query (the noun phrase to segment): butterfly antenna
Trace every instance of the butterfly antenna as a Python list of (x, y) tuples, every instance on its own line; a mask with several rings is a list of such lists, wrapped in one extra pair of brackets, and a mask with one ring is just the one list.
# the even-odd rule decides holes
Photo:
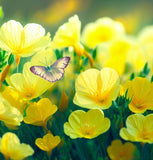
[(40, 63), (44, 65), (44, 66), (48, 66), (47, 63), (47, 58), (45, 56), (45, 63), (44, 63), (40, 61), (38, 62)]

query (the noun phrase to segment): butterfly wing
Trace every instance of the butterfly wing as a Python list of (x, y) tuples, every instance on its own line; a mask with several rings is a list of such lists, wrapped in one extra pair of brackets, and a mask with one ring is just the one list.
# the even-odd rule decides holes
[(60, 80), (63, 76), (65, 71), (64, 70), (67, 66), (70, 60), (70, 57), (64, 57), (62, 58), (61, 58), (55, 62), (55, 63), (51, 65), (49, 69), (47, 67), (41, 66), (33, 66), (30, 68), (31, 72), (35, 74), (36, 75), (37, 75), (50, 82), (54, 82)]
[(41, 66), (32, 66), (31, 68), (30, 66), (30, 71), (34, 74), (39, 76), (46, 80), (47, 80), (46, 77), (47, 72), (48, 72), (46, 68), (47, 67)]
[(52, 68), (62, 69), (66, 68), (70, 60), (70, 57), (61, 57), (63, 58), (58, 59), (55, 63), (50, 66)]
[(64, 69), (66, 68), (70, 60), (70, 57), (63, 57), (59, 59), (55, 62), (55, 63), (50, 66), (50, 70), (51, 68), (50, 73), (52, 73), (48, 76), (51, 76), (49, 77), (55, 80), (51, 82), (54, 82), (59, 80), (63, 77), (65, 70)]

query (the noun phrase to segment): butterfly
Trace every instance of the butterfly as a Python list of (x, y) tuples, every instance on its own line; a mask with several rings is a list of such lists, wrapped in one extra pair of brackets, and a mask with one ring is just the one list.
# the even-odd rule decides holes
[(34, 66), (30, 67), (30, 71), (34, 74), (50, 82), (55, 82), (59, 80), (63, 77), (65, 70), (63, 70), (67, 67), (68, 63), (69, 65), (70, 57), (63, 57), (61, 58), (56, 61), (50, 66), (45, 67), (43, 66)]

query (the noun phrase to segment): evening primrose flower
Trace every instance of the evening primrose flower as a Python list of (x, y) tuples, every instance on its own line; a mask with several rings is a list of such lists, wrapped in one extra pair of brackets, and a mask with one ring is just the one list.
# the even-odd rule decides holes
[(30, 71), (30, 66), (31, 68), (32, 64), (31, 62), (27, 62), (26, 64), (25, 62), (23, 69), (23, 73), (16, 73), (10, 76), (9, 80), (8, 78), (8, 82), (10, 86), (11, 89), (13, 86), (14, 91), (19, 93), (22, 98), (22, 99), (26, 100), (30, 100), (34, 98), (38, 97), (43, 94), (46, 90), (53, 86), (53, 83), (51, 83), (43, 79), (42, 78), (35, 75)]
[(153, 99), (152, 101), (153, 93), (153, 83), (150, 83), (150, 81), (148, 79), (140, 77), (136, 77), (133, 81), (128, 81), (124, 84), (122, 90), (123, 88), (124, 94), (128, 88), (127, 97), (130, 99), (132, 99), (129, 105), (129, 108), (132, 112), (137, 113), (143, 113), (147, 110), (153, 110)]
[(42, 137), (44, 138), (37, 138), (35, 142), (35, 143), (41, 150), (45, 151), (50, 152), (59, 144), (61, 140), (59, 136), (54, 136), (50, 133), (49, 133), (44, 136)]
[(9, 86), (8, 87), (7, 86), (1, 94), (3, 97), (4, 98), (14, 107), (18, 109), (21, 113), (22, 115), (24, 112), (25, 107), (26, 109), (26, 104), (29, 103), (28, 100), (24, 100), (23, 97), (18, 93), (20, 92), (15, 91), (17, 90), (13, 88)]
[(153, 73), (153, 53), (152, 55), (153, 51), (153, 47), (152, 42), (153, 44), (153, 37), (152, 39), (153, 35), (153, 25), (149, 26), (148, 26), (142, 29), (138, 35), (138, 39), (142, 48), (144, 52), (144, 56), (149, 65), (149, 68), (151, 68), (151, 73)]
[[(82, 110), (78, 110), (71, 113), (68, 120), (70, 122), (66, 122), (64, 125), (64, 130), (65, 134), (69, 136), (73, 139), (78, 138), (86, 138), (90, 139), (94, 138), (107, 131), (110, 127), (110, 121), (108, 118), (104, 118), (104, 114), (102, 110), (98, 109), (92, 109), (87, 112), (86, 112)], [(94, 117), (96, 118), (93, 118)]]
[(18, 138), (14, 133), (8, 132), (6, 133), (1, 137), (3, 138), (0, 138), (0, 152), (4, 155), (5, 159), (17, 160), (21, 160), (29, 156), (33, 155), (34, 151), (31, 147), (32, 146), (22, 143), (21, 144)]
[(41, 25), (33, 23), (27, 24), (27, 25), (23, 27), (20, 23), (14, 20), (10, 20), (2, 25), (0, 29), (0, 48), (1, 48), (14, 54), (22, 57), (26, 57), (31, 55), (36, 52), (45, 47), (50, 43), (50, 36), (48, 33), (46, 37), (45, 34), (45, 30)]
[(126, 127), (128, 128), (121, 128), (120, 132), (120, 136), (125, 140), (136, 142), (149, 143), (153, 143), (153, 114), (148, 114), (150, 115), (145, 116), (141, 114), (135, 114), (128, 116), (128, 117), (126, 121)]
[[(54, 43), (55, 47), (62, 48), (70, 46), (73, 46), (76, 50), (80, 48), (80, 49), (82, 48), (80, 42), (80, 37), (81, 23), (77, 15), (72, 16), (74, 17), (69, 18), (68, 22), (63, 24), (64, 25), (60, 26), (55, 35), (53, 41), (53, 45)], [(80, 51), (82, 52), (81, 49)], [(81, 52), (80, 55), (82, 54)]]
[(15, 108), (11, 106), (11, 104), (0, 95), (0, 120), (4, 122), (6, 126), (13, 128), (12, 127), (20, 126), (21, 121), (22, 123), (23, 118), (21, 114), (18, 109)]
[(104, 68), (100, 71), (96, 69), (89, 69), (84, 72), (81, 73), (76, 80), (75, 85), (76, 92), (74, 97), (73, 102), (81, 107), (87, 108), (92, 109), (90, 108), (95, 108), (106, 109), (110, 107), (112, 103), (112, 101), (116, 99), (118, 95), (120, 88), (120, 81), (118, 73), (113, 69), (111, 68)]
[(112, 143), (107, 149), (108, 154), (111, 159), (112, 160), (136, 160), (137, 158), (137, 160), (141, 157), (139, 157), (139, 153), (135, 145), (129, 142), (127, 142), (123, 144), (122, 144), (121, 140), (115, 140), (113, 141), (112, 142)]
[(110, 18), (106, 17), (104, 17), (97, 20), (95, 21), (97, 22), (87, 24), (83, 30), (82, 37), (82, 39), (81, 37), (83, 43), (92, 48), (96, 47), (99, 43), (106, 42), (112, 40), (114, 38), (124, 34), (125, 33), (123, 25), (119, 22), (115, 21)]
[(92, 67), (93, 67), (93, 60), (89, 53), (87, 52), (86, 51), (83, 46), (80, 42), (80, 37), (81, 23), (77, 15), (72, 16), (74, 17), (70, 17), (67, 23), (65, 23), (61, 26), (59, 28), (55, 34), (53, 41), (53, 47), (58, 48), (71, 47), (69, 46), (73, 47), (78, 56), (82, 56), (83, 55), (87, 56)]
[(148, 60), (145, 58), (145, 54), (146, 54), (142, 46), (139, 42), (138, 40), (133, 38), (133, 40), (131, 42), (131, 46), (127, 54), (127, 66), (130, 66), (131, 69), (130, 70), (127, 68), (126, 67), (127, 73), (128, 71), (131, 75), (131, 72), (140, 72), (140, 71), (144, 66)]
[(29, 105), (27, 109), (26, 110), (26, 117), (24, 117), (24, 122), (28, 124), (36, 125), (37, 126), (41, 126), (45, 127), (47, 122), (51, 117), (57, 110), (57, 106), (53, 104), (52, 103), (48, 98), (44, 98), (40, 100), (37, 103), (35, 102)]
[[(110, 42), (106, 42), (99, 45), (98, 44), (97, 51), (96, 62), (98, 66), (103, 67), (109, 67), (113, 68), (117, 71), (119, 75), (123, 75), (124, 71), (125, 73), (126, 61), (127, 55), (129, 50), (131, 46), (130, 40), (126, 37), (117, 37), (119, 38), (115, 38)], [(121, 63), (118, 63), (119, 62)]]

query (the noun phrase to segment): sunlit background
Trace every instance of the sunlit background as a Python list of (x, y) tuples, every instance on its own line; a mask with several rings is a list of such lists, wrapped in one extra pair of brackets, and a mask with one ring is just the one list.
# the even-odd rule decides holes
[(82, 23), (82, 27), (89, 22), (92, 22), (101, 17), (108, 16), (114, 19), (122, 22), (125, 26), (127, 33), (137, 33), (143, 26), (153, 24), (153, 0), (127, 0), (129, 1), (121, 0), (0, 0), (0, 5), (2, 5), (5, 14), (3, 20), (0, 22), (2, 23), (8, 20), (13, 19), (22, 22), (22, 24), (33, 22), (38, 23), (45, 27), (53, 35), (59, 26), (65, 22), (71, 16), (77, 13)]

